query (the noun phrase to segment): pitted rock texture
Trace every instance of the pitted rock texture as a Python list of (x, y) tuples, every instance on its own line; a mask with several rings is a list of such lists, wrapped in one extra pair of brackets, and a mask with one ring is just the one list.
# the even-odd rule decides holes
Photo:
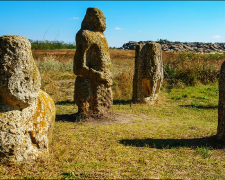
[(81, 29), (77, 32), (76, 37), (76, 45), (77, 47), (74, 59), (74, 73), (77, 77), (75, 83), (74, 100), (78, 107), (78, 113), (85, 115), (103, 115), (109, 111), (111, 107), (113, 101), (111, 88), (112, 84), (112, 76), (110, 70), (111, 62), (109, 52), (108, 44), (104, 34), (106, 27), (106, 19), (103, 14), (102, 11), (96, 8), (88, 8), (85, 16), (82, 22)]
[(218, 113), (218, 121), (217, 134), (217, 138), (222, 141), (225, 142), (225, 62), (222, 63), (224, 64), (222, 64), (219, 76), (219, 96)]
[(55, 119), (55, 106), (53, 100), (44, 91), (40, 90), (40, 75), (32, 57), (30, 42), (22, 36), (10, 35), (0, 37), (0, 89), (0, 162), (10, 163), (13, 162), (21, 162), (33, 160), (39, 157), (48, 155), (49, 150), (48, 145), (50, 140)]
[(2, 101), (6, 103), (10, 104), (14, 107), (20, 109), (27, 107), (33, 102), (38, 95), (40, 89), (41, 81), (40, 75), (38, 70), (33, 59), (32, 55), (30, 42), (25, 38), (21, 36), (15, 36), (8, 35), (0, 37), (0, 89)]
[(161, 49), (160, 44), (153, 42), (142, 45), (138, 45), (135, 52), (135, 69), (133, 81), (133, 96), (132, 98), (134, 103), (142, 103), (153, 104), (157, 101), (158, 97), (157, 93), (159, 92), (163, 81), (163, 66)]

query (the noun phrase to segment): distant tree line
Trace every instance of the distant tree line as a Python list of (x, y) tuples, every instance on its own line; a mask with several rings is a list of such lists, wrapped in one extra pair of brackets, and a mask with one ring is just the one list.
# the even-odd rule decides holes
[(119, 49), (115, 47), (116, 46), (112, 47), (110, 45), (109, 49)]
[(31, 44), (31, 49), (34, 50), (43, 50), (48, 49), (52, 50), (57, 49), (76, 49), (76, 45), (74, 44), (69, 43), (71, 44), (64, 43), (64, 41), (47, 41), (49, 40), (41, 41), (37, 41), (39, 40), (34, 41), (29, 39), (29, 40)]
[(158, 41), (163, 42), (161, 41), (170, 42), (169, 40), (165, 39), (158, 39)]

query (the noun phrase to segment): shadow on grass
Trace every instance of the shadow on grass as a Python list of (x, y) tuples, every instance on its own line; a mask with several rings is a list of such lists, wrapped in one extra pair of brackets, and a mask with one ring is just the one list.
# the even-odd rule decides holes
[(55, 121), (58, 122), (60, 121), (65, 122), (65, 121), (68, 122), (81, 122), (84, 118), (79, 115), (77, 114), (79, 113), (75, 113), (73, 114), (62, 114), (56, 115), (56, 117)]
[(189, 105), (180, 105), (180, 107), (186, 107), (190, 108), (203, 109), (218, 109), (218, 105), (216, 106), (205, 106), (199, 105), (201, 106)]
[(122, 105), (131, 104), (132, 102), (132, 100), (113, 100), (113, 105)]
[(126, 146), (143, 147), (161, 149), (169, 149), (182, 147), (191, 148), (203, 147), (207, 147), (211, 149), (223, 149), (225, 148), (225, 144), (221, 144), (223, 143), (217, 141), (216, 136), (212, 136), (208, 137), (199, 138), (189, 139), (146, 139), (123, 139), (118, 142)]
[(54, 104), (57, 105), (72, 105), (76, 104), (72, 101), (67, 100), (65, 101), (58, 101)]

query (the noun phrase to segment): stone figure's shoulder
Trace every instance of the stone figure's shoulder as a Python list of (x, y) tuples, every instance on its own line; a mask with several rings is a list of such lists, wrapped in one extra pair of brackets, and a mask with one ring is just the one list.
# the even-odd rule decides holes
[(87, 30), (79, 30), (76, 35), (76, 40), (78, 41), (87, 42), (92, 40), (93, 38), (92, 37), (94, 36), (94, 32)]

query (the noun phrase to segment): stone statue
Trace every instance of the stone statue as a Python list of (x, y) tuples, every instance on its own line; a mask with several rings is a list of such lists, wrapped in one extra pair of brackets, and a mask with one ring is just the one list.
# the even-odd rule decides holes
[(40, 74), (32, 56), (31, 45), (28, 39), (21, 36), (13, 35), (0, 36), (0, 162), (19, 162), (33, 160), (40, 156), (44, 156), (48, 155), (48, 151), (49, 141), (51, 138), (52, 131), (55, 118), (55, 106), (53, 101), (44, 91), (40, 90), (41, 82)]
[(157, 94), (160, 90), (163, 80), (163, 66), (161, 48), (160, 44), (154, 42), (150, 42), (143, 45), (138, 45), (136, 46), (135, 57), (135, 70), (133, 80), (133, 96), (132, 98), (134, 103), (141, 103), (154, 104), (157, 100), (158, 96)]
[(76, 78), (75, 85), (74, 100), (78, 107), (78, 114), (87, 115), (103, 115), (109, 111), (113, 101), (111, 88), (112, 82), (112, 78), (110, 70), (111, 63), (110, 58), (108, 44), (104, 32), (106, 28), (106, 19), (103, 14), (102, 11), (96, 8), (88, 8), (85, 16), (82, 22), (81, 29), (77, 32), (76, 37), (76, 45), (77, 47), (74, 59), (74, 73), (77, 77)]
[(221, 68), (219, 76), (219, 96), (218, 113), (218, 119), (217, 136), (218, 140), (225, 142), (225, 62), (223, 62)]

